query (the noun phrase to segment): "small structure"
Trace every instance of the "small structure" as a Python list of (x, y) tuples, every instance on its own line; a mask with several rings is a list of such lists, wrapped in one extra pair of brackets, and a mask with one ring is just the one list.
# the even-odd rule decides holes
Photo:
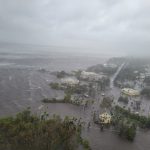
[(105, 124), (110, 124), (111, 122), (111, 115), (109, 115), (109, 114), (105, 112), (105, 113), (99, 115), (100, 123)]
[(79, 84), (79, 80), (78, 80), (74, 78), (63, 78), (62, 80), (61, 78), (61, 83), (64, 84), (72, 86)]
[(139, 96), (140, 94), (141, 93), (137, 90), (129, 88), (123, 88), (121, 91), (122, 93), (128, 96)]

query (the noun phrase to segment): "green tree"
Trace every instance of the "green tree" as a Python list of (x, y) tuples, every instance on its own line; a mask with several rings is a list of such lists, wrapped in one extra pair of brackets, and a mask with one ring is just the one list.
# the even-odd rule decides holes
[(74, 118), (70, 118), (68, 117), (63, 120), (58, 116), (54, 115), (52, 118), (48, 118), (47, 114), (48, 113), (44, 112), (44, 119), (42, 119), (38, 117), (31, 114), (29, 109), (18, 114), (14, 117), (10, 117), (0, 118), (0, 150), (61, 150), (74, 150), (78, 148), (78, 146), (82, 144), (83, 143), (80, 143), (78, 139), (82, 139), (81, 136), (81, 127), (82, 125), (80, 121)]

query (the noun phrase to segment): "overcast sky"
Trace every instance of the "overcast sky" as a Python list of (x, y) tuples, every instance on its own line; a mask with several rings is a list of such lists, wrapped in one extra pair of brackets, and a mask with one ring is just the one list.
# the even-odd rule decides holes
[(82, 47), (100, 50), (109, 51), (142, 52), (149, 52), (150, 44), (150, 0), (0, 0), (0, 41), (3, 42), (28, 43), (33, 44), (41, 44), (61, 46)]

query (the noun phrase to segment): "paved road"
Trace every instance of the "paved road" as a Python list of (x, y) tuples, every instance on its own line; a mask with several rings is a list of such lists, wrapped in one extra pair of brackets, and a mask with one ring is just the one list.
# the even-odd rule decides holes
[(120, 65), (116, 72), (112, 77), (110, 83), (110, 88), (113, 88), (114, 86), (114, 82), (116, 78), (124, 66), (126, 64), (124, 63)]

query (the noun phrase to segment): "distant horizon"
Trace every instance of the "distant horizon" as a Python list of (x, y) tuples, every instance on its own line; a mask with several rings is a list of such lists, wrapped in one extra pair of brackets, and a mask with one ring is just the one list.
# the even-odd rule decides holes
[[(28, 49), (25, 49), (22, 50), (23, 47), (21, 46), (30, 47), (35, 47), (35, 49), (32, 49), (32, 52), (58, 52), (62, 53), (63, 52), (67, 52), (69, 54), (73, 53), (84, 54), (91, 54), (96, 56), (96, 54), (101, 54), (109, 56), (109, 55), (113, 57), (144, 57), (149, 58), (150, 56), (150, 51), (149, 53), (145, 53), (145, 55), (144, 56), (142, 52), (142, 54), (137, 52), (138, 53), (129, 53), (125, 52), (111, 51), (107, 50), (107, 51), (102, 50), (99, 48), (94, 48), (78, 47), (72, 46), (56, 45), (40, 44), (23, 43), (11, 42), (0, 42), (0, 52), (4, 52), (6, 50), (2, 50), (2, 48), (3, 46), (8, 48), (9, 46), (9, 50), (12, 52), (15, 52), (15, 51), (12, 50), (12, 46), (16, 46), (20, 48), (22, 48), (16, 52), (22, 52), (26, 52), (26, 50), (29, 52)], [(49, 48), (54, 48), (54, 50), (52, 49)], [(46, 49), (41, 49), (44, 48)], [(63, 47), (63, 51), (62, 49)], [(91, 51), (92, 50), (94, 51)]]
[[(22, 46), (36, 48), (33, 50), (31, 51), (37, 52), (35, 51), (41, 52), (39, 51), (48, 52), (62, 52), (73, 53), (86, 54), (84, 53), (89, 54), (94, 54), (92, 55), (96, 54), (111, 55), (113, 54), (119, 56), (126, 56), (126, 54), (124, 53), (120, 53), (116, 52), (117, 54), (114, 53), (114, 52), (106, 51), (100, 50), (100, 48), (94, 49), (94, 51), (91, 51), (92, 48), (79, 47), (67, 46), (54, 45), (34, 44), (25, 43), (9, 42), (0, 42), (0, 52), (3, 51), (2, 48), (3, 47), (9, 48), (10, 51), (14, 51), (12, 50), (11, 50), (13, 46), (19, 47), (20, 49), (20, 45), (22, 49), (23, 48)], [(25, 49), (21, 50), (21, 49), (16, 52), (23, 52), (24, 50)], [(49, 48), (53, 48), (56, 50), (51, 49)], [(37, 47), (38, 50), (36, 50)], [(41, 49), (44, 48), (46, 49)], [(63, 51), (62, 49), (63, 47)], [(77, 50), (79, 51), (76, 51)]]

